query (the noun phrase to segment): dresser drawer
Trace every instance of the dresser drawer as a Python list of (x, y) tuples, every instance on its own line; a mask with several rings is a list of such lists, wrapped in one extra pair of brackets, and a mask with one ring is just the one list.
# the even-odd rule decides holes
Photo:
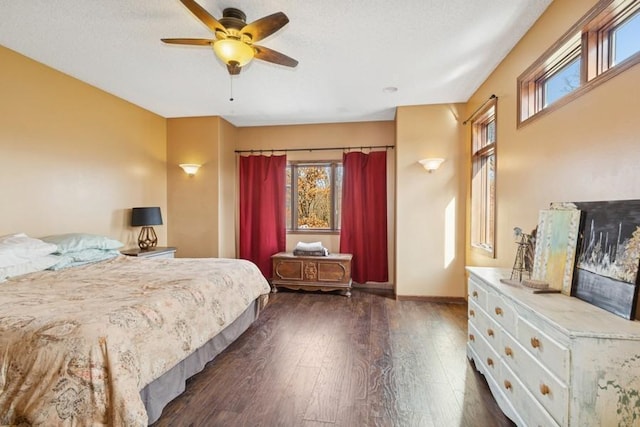
[(487, 309), (487, 291), (480, 285), (471, 278), (468, 282), (468, 301), (472, 301), (478, 305), (485, 310)]
[(512, 305), (503, 298), (494, 293), (488, 293), (487, 306), (487, 311), (490, 317), (493, 319), (507, 331), (515, 336), (516, 334), (516, 325), (518, 317)]
[(481, 364), (484, 368), (483, 373), (490, 376), (495, 379), (499, 377), (501, 363), (499, 355), (495, 351), (490, 344), (486, 341), (481, 332), (476, 329), (473, 324), (469, 324), (469, 343), (480, 359), (475, 361), (476, 365)]
[(566, 383), (567, 381), (569, 369), (569, 350), (545, 334), (525, 320), (521, 318), (518, 321), (518, 332), (517, 337), (520, 344), (532, 354), (532, 356), (538, 360), (558, 377), (562, 381)]
[(501, 346), (501, 337), (502, 331), (501, 327), (488, 316), (485, 311), (478, 306), (473, 301), (469, 301), (469, 312), (474, 314), (473, 322), (478, 332), (493, 348), (498, 353)]
[(468, 318), (469, 322), (471, 322), (477, 325), (477, 324), (482, 321), (480, 320), (482, 315), (482, 310), (475, 304), (471, 301), (469, 301), (468, 308)]
[(513, 372), (518, 372), (519, 379), (540, 404), (548, 411), (558, 424), (563, 425), (567, 422), (567, 412), (569, 395), (567, 386), (550, 372), (536, 359), (517, 341), (511, 337), (505, 334), (503, 338), (503, 345), (504, 363), (511, 368)]
[(474, 355), (480, 356), (481, 351), (480, 351), (479, 347), (483, 345), (483, 342), (481, 342), (480, 334), (473, 324), (470, 322), (468, 325), (468, 339), (467, 344), (473, 349)]
[(503, 365), (501, 369), (501, 378), (499, 383), (504, 393), (510, 401), (517, 413), (526, 421), (528, 426), (533, 427), (557, 427), (559, 425), (544, 408), (536, 400), (513, 372), (507, 365)]

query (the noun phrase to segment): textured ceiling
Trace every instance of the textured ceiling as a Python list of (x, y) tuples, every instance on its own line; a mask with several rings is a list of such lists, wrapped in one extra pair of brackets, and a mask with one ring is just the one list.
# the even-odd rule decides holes
[[(537, 19), (552, 0), (345, 0), (222, 0), (199, 0), (200, 4), (214, 16), (220, 18), (225, 7), (235, 7), (245, 11), (248, 23), (278, 11), (284, 12), (291, 20), (284, 28), (258, 43), (297, 59), (300, 65), (293, 69), (256, 60), (244, 67), (240, 75), (232, 79), (209, 47), (163, 45), (159, 38), (187, 37), (212, 38), (212, 33), (177, 0), (19, 0), (0, 0), (0, 44), (162, 116), (171, 117), (220, 115), (237, 126), (387, 120), (394, 119), (395, 106), (465, 102)], [(382, 90), (390, 86), (399, 88), (393, 94)], [(234, 101), (229, 101), (232, 84)]]

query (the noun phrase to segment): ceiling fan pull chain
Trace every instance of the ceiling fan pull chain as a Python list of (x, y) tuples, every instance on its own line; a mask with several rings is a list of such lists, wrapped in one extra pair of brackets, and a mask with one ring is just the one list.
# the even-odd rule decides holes
[(229, 101), (234, 101), (233, 94), (233, 78), (230, 74), (229, 76), (230, 82), (230, 96)]

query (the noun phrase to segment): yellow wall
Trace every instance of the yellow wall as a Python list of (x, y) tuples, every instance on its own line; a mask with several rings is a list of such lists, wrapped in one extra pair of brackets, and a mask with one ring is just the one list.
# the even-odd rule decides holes
[[(344, 123), (281, 126), (270, 126), (237, 128), (238, 140), (237, 146), (239, 150), (267, 150), (264, 155), (270, 155), (270, 149), (302, 148), (307, 147), (317, 148), (338, 147), (349, 147), (395, 145), (395, 124), (391, 121), (382, 121), (378, 122)], [(387, 175), (388, 185), (387, 189), (388, 199), (388, 230), (390, 274), (393, 275), (393, 265), (394, 251), (393, 247), (394, 235), (394, 226), (393, 211), (395, 194), (394, 185), (394, 161), (395, 154), (394, 150), (387, 150), (387, 157), (388, 170)], [(319, 241), (333, 253), (339, 252), (339, 234), (319, 234), (315, 235), (301, 234), (288, 234), (287, 239), (287, 249), (292, 251), (298, 241), (310, 242)], [(333, 160), (342, 158), (342, 150), (332, 150), (330, 151), (317, 151), (287, 152), (287, 160)]]
[[(167, 166), (168, 180), (167, 189), (169, 210), (173, 220), (168, 229), (169, 242), (180, 249), (179, 257), (216, 257), (218, 253), (218, 185), (219, 159), (218, 155), (219, 137), (219, 117), (193, 117), (193, 118), (167, 119)], [(188, 176), (178, 165), (184, 163), (193, 163), (202, 165), (194, 176)]]
[[(135, 246), (138, 230), (130, 227), (130, 208), (136, 206), (160, 206), (165, 224), (170, 220), (166, 207), (166, 136), (165, 119), (0, 46), (0, 195), (0, 235), (20, 231), (39, 237), (50, 234), (73, 232), (86, 232), (107, 235), (122, 241), (131, 247)], [(166, 226), (155, 226), (161, 245), (166, 244)]]
[(516, 130), (516, 78), (592, 7), (597, 1), (556, 0), (473, 96), (469, 101), (467, 111), (471, 112), (493, 93), (498, 96), (497, 161), (497, 254), (496, 260), (468, 251), (468, 265), (495, 265), (509, 267), (513, 265), (516, 250), (512, 230), (516, 225), (528, 231), (536, 227), (539, 210), (547, 208), (552, 201), (572, 201), (638, 199), (640, 194), (640, 65), (635, 66), (557, 110)]
[[(596, 1), (556, 0), (466, 104), (398, 107), (396, 122), (377, 122), (236, 128), (218, 116), (167, 120), (4, 48), (0, 47), (0, 234), (23, 231), (35, 236), (80, 231), (106, 234), (134, 246), (137, 231), (128, 226), (131, 206), (161, 206), (166, 225), (155, 227), (161, 243), (178, 246), (178, 256), (235, 256), (237, 205), (237, 149), (257, 149), (344, 146), (397, 145), (395, 150), (389, 150), (389, 237), (391, 269), (399, 296), (459, 297), (464, 295), (463, 264), (511, 267), (516, 249), (511, 232), (516, 225), (528, 231), (536, 226), (538, 213), (553, 201), (602, 200), (638, 198), (640, 159), (640, 65), (628, 70), (550, 114), (516, 130), (516, 78), (590, 8)], [(467, 204), (469, 175), (469, 126), (461, 126), (461, 122), (494, 92), (498, 97), (497, 259), (470, 252), (464, 213)], [(339, 251), (338, 235), (289, 235), (286, 248), (291, 249), (298, 240), (320, 240), (333, 252)], [(342, 151), (290, 152), (289, 159), (340, 159)], [(429, 155), (447, 158), (440, 170), (428, 175), (416, 161)], [(178, 163), (202, 163), (202, 169), (191, 179), (178, 167)], [(454, 234), (447, 226), (453, 223)]]
[[(235, 149), (237, 129), (221, 117), (206, 117), (176, 118), (167, 120), (167, 166), (168, 180), (167, 189), (169, 210), (173, 219), (168, 229), (169, 242), (179, 248), (178, 257), (227, 257), (232, 258), (236, 256), (235, 234), (236, 192), (236, 180)], [(195, 176), (188, 176), (178, 165), (182, 163), (193, 163), (202, 165)]]
[[(460, 111), (464, 106), (460, 104), (406, 107), (399, 107), (397, 111), (396, 196), (396, 295), (401, 296), (458, 297), (465, 296), (464, 273), (464, 245), (465, 191), (464, 170), (466, 163), (462, 155), (464, 155)], [(446, 158), (439, 170), (428, 174), (417, 160), (430, 157)]]
[(233, 258), (237, 256), (236, 237), (236, 217), (238, 210), (238, 200), (236, 197), (238, 185), (238, 176), (236, 166), (237, 160), (235, 152), (238, 136), (238, 129), (226, 121), (221, 119), (220, 132), (220, 148), (219, 155), (221, 160), (219, 167), (219, 238), (218, 257)]

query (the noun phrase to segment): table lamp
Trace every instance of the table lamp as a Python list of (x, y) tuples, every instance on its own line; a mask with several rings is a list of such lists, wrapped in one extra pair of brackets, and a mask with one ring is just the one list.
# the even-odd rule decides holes
[(144, 250), (155, 247), (157, 244), (157, 236), (152, 226), (155, 225), (163, 225), (160, 207), (132, 207), (131, 226), (135, 227), (142, 226), (142, 228), (138, 237), (138, 246)]

